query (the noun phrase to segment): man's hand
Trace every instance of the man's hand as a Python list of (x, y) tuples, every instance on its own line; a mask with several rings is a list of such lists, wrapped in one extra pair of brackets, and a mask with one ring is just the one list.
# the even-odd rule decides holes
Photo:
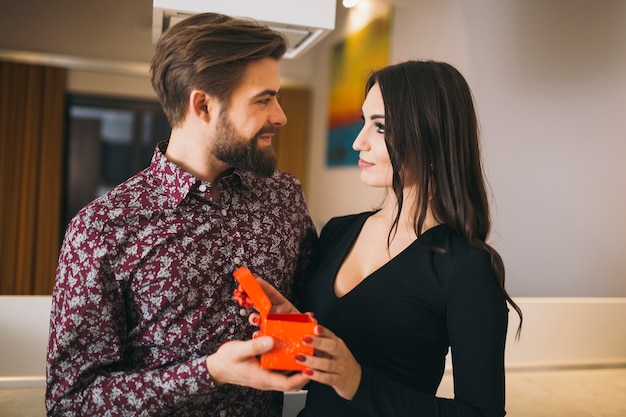
[(290, 376), (267, 370), (261, 368), (257, 356), (271, 350), (274, 344), (273, 338), (266, 336), (244, 341), (231, 341), (224, 344), (213, 354), (206, 357), (206, 366), (209, 374), (216, 384), (231, 384), (250, 387), (261, 390), (290, 391), (297, 391), (310, 381), (308, 377), (301, 373), (297, 373)]

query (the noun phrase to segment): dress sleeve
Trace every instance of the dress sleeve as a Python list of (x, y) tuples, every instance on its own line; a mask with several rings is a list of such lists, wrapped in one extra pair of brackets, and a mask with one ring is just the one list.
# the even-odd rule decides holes
[(60, 254), (53, 295), (47, 361), (46, 407), (50, 416), (121, 415), (128, 416), (145, 415), (146, 411), (151, 415), (163, 415), (197, 395), (211, 390), (214, 386), (206, 370), (205, 358), (196, 358), (167, 367), (151, 370), (142, 370), (124, 363), (125, 330), (127, 325), (122, 292), (112, 276), (108, 262), (108, 250), (97, 232), (83, 223), (76, 221), (69, 226)]
[(508, 314), (504, 297), (497, 284), (487, 256), (479, 251), (471, 251), (442, 266), (442, 273), (447, 286), (447, 325), (452, 355), (455, 395), (454, 399), (438, 398), (433, 395), (417, 391), (409, 387), (364, 368), (360, 386), (351, 402), (356, 407), (374, 416), (407, 415), (417, 415), (428, 417), (466, 416), (504, 417), (504, 351)]
[(505, 380), (504, 365), (505, 345), (508, 320), (508, 311), (505, 298), (497, 283), (489, 257), (484, 251), (471, 250), (456, 259), (450, 269), (450, 283), (448, 291), (447, 323), (452, 355), (454, 379), (455, 399), (463, 401), (483, 411), (484, 415), (504, 416), (505, 394)]

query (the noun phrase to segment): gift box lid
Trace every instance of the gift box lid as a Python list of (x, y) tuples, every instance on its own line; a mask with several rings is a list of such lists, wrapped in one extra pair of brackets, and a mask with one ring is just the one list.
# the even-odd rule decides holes
[(267, 317), (271, 311), (272, 303), (254, 276), (248, 268), (244, 266), (242, 266), (232, 273), (234, 276), (260, 313), (263, 317)]

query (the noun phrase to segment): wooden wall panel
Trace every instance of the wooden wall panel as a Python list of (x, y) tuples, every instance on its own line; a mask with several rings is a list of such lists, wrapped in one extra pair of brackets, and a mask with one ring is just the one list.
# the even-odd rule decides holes
[(307, 189), (307, 151), (309, 139), (309, 123), (311, 99), (311, 93), (309, 89), (302, 87), (290, 87), (281, 89), (279, 101), (286, 115), (288, 120), (286, 125), (280, 128), (278, 133), (273, 139), (273, 145), (277, 155), (278, 163), (278, 169), (292, 174), (300, 180), (306, 195)]

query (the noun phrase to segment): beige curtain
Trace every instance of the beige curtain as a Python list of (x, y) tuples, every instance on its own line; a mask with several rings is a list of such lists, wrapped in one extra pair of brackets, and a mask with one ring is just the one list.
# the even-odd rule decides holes
[(60, 223), (63, 144), (65, 110), (64, 103), (66, 84), (66, 69), (0, 61), (0, 295), (51, 295), (60, 242)]

